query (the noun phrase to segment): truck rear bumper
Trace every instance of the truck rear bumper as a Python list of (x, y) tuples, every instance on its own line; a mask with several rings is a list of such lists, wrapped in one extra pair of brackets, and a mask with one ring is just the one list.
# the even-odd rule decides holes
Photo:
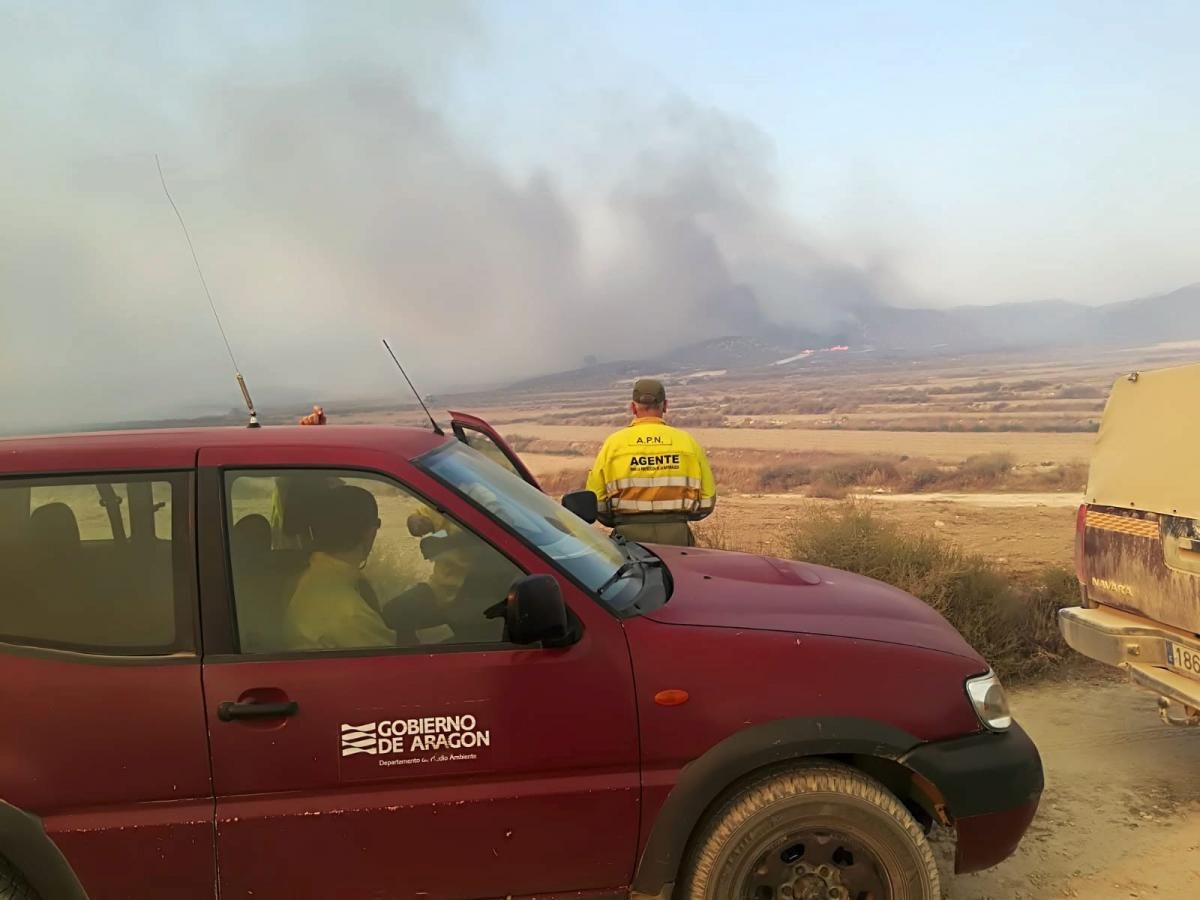
[(1124, 612), (1104, 607), (1092, 608), (1066, 608), (1059, 611), (1059, 628), (1068, 645), (1081, 654), (1106, 664), (1126, 670), (1135, 684), (1172, 701), (1194, 709), (1200, 708), (1200, 679), (1191, 678), (1170, 667), (1171, 644), (1182, 646), (1200, 655), (1200, 641), (1194, 635)]

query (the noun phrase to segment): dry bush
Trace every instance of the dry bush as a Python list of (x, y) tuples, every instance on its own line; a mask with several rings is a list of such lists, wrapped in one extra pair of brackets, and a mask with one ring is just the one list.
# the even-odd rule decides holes
[(1081, 490), (1087, 477), (1087, 465), (1075, 463), (1027, 468), (1018, 468), (1012, 454), (1000, 452), (974, 456), (955, 466), (941, 465), (927, 459), (898, 456), (859, 456), (817, 452), (801, 452), (765, 463), (743, 458), (733, 461), (718, 456), (713, 462), (719, 488), (726, 491), (786, 493), (806, 488), (809, 496), (828, 498), (844, 497), (848, 491), (881, 489), (907, 493), (942, 491), (1015, 490)]
[(1028, 474), (1028, 479), (1030, 486), (1044, 490), (1053, 491), (1083, 491), (1086, 487), (1088, 476), (1088, 465), (1080, 462), (1073, 462), (1040, 467)]
[(1107, 397), (1108, 392), (1104, 389), (1091, 385), (1077, 385), (1062, 385), (1053, 395), (1055, 399), (1088, 399), (1095, 400)]
[(1014, 579), (981, 556), (966, 553), (935, 535), (913, 534), (875, 515), (866, 505), (851, 501), (832, 509), (817, 507), (799, 519), (784, 543), (791, 558), (858, 573), (895, 586), (923, 600), (944, 616), (1001, 676), (1011, 680), (1024, 679), (1044, 674), (1070, 657), (1056, 625), (1057, 609), (1077, 604), (1078, 593), (1073, 574), (1060, 568), (1047, 569), (1034, 583)]
[(903, 480), (897, 485), (897, 489), (906, 492), (915, 493), (939, 490), (944, 487), (947, 473), (944, 469), (932, 463), (920, 462), (913, 465), (905, 471)]
[(544, 492), (551, 496), (556, 497), (585, 487), (588, 474), (588, 468), (577, 468), (575, 469), (562, 469), (550, 474), (539, 476), (537, 480)]
[(846, 492), (879, 490), (906, 493), (949, 491), (1082, 491), (1087, 481), (1087, 464), (1076, 462), (1035, 466), (1017, 466), (1012, 455), (1002, 452), (976, 455), (956, 465), (940, 464), (929, 459), (881, 455), (852, 455), (818, 451), (799, 451), (787, 455), (717, 450), (711, 458), (719, 490), (728, 493), (789, 493), (806, 489), (810, 496), (833, 497), (844, 496)]
[(761, 534), (755, 539), (751, 539), (748, 533), (729, 529), (726, 525), (720, 503), (711, 515), (702, 520), (692, 523), (692, 530), (695, 537), (697, 546), (709, 549), (748, 553), (763, 554), (768, 552), (768, 544)]
[(725, 423), (725, 416), (719, 412), (697, 409), (677, 411), (673, 409), (670, 412), (670, 424), (681, 428), (712, 427), (723, 427)]
[[(857, 456), (842, 457), (835, 454), (810, 453), (800, 454), (795, 458), (763, 466), (754, 472), (754, 483), (759, 490), (770, 492), (786, 492), (809, 485), (809, 496), (832, 497), (844, 497), (850, 487), (885, 487), (900, 482), (904, 457)], [(718, 482), (723, 481), (724, 468), (717, 470)]]
[(698, 546), (710, 549), (725, 550), (735, 550), (734, 543), (723, 521), (715, 514), (692, 525), (692, 529)]
[[(1058, 419), (1067, 419), (1103, 412), (1104, 401), (1092, 400), (1046, 400), (1044, 401), (1022, 401), (1010, 404), (1006, 403), (996, 405), (1006, 407), (1009, 415), (1019, 415), (1030, 416), (1030, 414), (1044, 413), (1057, 414)], [(1002, 411), (996, 408), (992, 411)]]
[(610, 408), (606, 408), (603, 413), (594, 414), (589, 412), (582, 413), (575, 411), (546, 413), (533, 419), (536, 424), (557, 425), (601, 425), (618, 428), (629, 424), (629, 415), (625, 413), (614, 413)]
[(574, 442), (549, 440), (520, 434), (504, 435), (505, 439), (516, 453), (537, 453), (549, 455), (575, 456), (593, 455), (598, 448), (598, 444), (586, 442)]
[(930, 391), (910, 387), (905, 388), (877, 391), (871, 391), (869, 395), (872, 403), (879, 404), (914, 404), (925, 403), (930, 400)]
[(997, 393), (1005, 389), (1005, 383), (997, 381), (948, 385), (930, 388), (928, 392), (931, 395), (944, 395), (949, 394), (953, 395)]
[(846, 411), (854, 408), (852, 404), (847, 404), (843, 398), (833, 398), (822, 395), (814, 397), (789, 397), (785, 392), (777, 395), (755, 398), (741, 398), (725, 397), (721, 405), (737, 415), (819, 415), (828, 414), (837, 410)]
[(993, 486), (1011, 472), (1015, 465), (1015, 458), (1011, 453), (1003, 452), (996, 452), (969, 457), (958, 468), (958, 472), (963, 482), (987, 486)]
[(1025, 393), (1030, 392), (1043, 391), (1052, 387), (1052, 383), (1048, 381), (1035, 379), (1026, 380), (1015, 382), (1005, 386), (1007, 391)]
[(987, 414), (947, 414), (916, 417), (881, 415), (877, 417), (851, 419), (847, 417), (832, 418), (809, 423), (790, 423), (789, 427), (819, 430), (834, 430), (847, 428), (858, 431), (944, 432), (949, 433), (1079, 433), (1097, 431), (1099, 421), (1089, 418), (1081, 418), (1067, 414), (1060, 417), (1018, 417)]
[(852, 456), (831, 462), (813, 472), (814, 481), (825, 481), (840, 487), (862, 486), (879, 487), (894, 483), (899, 480), (899, 464), (896, 458), (871, 456), (857, 457)]
[(811, 483), (813, 466), (799, 461), (780, 463), (763, 467), (757, 474), (757, 485), (761, 490), (769, 492), (787, 492)]
[(512, 434), (503, 436), (513, 450), (518, 453), (531, 451), (533, 447), (537, 442), (537, 439), (530, 436), (518, 434)]
[(783, 493), (788, 492), (792, 488), (774, 487), (764, 487), (761, 478), (763, 469), (762, 465), (721, 461), (710, 457), (710, 462), (712, 466), (719, 493), (760, 493), (764, 491)]
[(807, 491), (808, 497), (839, 500), (847, 498), (850, 489), (845, 485), (838, 483), (826, 474), (821, 474), (809, 486)]

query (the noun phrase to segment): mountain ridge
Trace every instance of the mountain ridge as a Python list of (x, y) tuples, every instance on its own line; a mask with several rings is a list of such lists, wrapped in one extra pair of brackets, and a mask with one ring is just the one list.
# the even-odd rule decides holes
[(508, 386), (516, 390), (567, 389), (649, 373), (700, 374), (712, 371), (781, 369), (834, 347), (908, 357), (946, 354), (1100, 347), (1112, 349), (1200, 339), (1200, 286), (1198, 282), (1161, 294), (1094, 306), (1059, 300), (1047, 300), (950, 307), (945, 309), (872, 305), (848, 311), (846, 324), (834, 329), (818, 330), (772, 325), (694, 343), (647, 358), (601, 361), (576, 369), (527, 378)]

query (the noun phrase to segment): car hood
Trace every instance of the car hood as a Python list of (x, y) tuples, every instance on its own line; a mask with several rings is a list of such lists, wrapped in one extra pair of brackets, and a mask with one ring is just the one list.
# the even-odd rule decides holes
[(670, 602), (645, 617), (665, 624), (763, 630), (824, 635), (908, 645), (949, 653), (983, 662), (982, 658), (938, 612), (908, 593), (878, 581), (839, 570), (763, 556), (688, 548), (653, 546), (652, 551), (663, 559), (674, 581)]

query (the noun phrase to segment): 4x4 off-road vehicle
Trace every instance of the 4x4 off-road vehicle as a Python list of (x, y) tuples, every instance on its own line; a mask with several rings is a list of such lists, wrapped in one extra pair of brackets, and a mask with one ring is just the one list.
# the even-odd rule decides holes
[(1086, 501), (1079, 509), (1076, 536), (1076, 568), (1082, 588), (1082, 606), (1060, 611), (1060, 628), (1067, 642), (1080, 653), (1127, 671), (1135, 684), (1157, 694), (1163, 718), (1173, 724), (1200, 725), (1200, 478), (1195, 471), (1200, 450), (1200, 419), (1194, 409), (1200, 393), (1200, 364), (1128, 375), (1116, 381), (1105, 409), (1091, 463)]
[[(555, 504), (485, 423), (456, 415), (453, 436), (393, 427), (204, 429), (0, 440), (0, 897), (57, 900), (379, 898), (658, 897), (754, 900), (938, 898), (938, 873), (926, 834), (934, 822), (956, 827), (958, 871), (989, 867), (1012, 853), (1034, 814), (1044, 781), (1036, 748), (1009, 716), (1003, 691), (984, 660), (933, 610), (900, 590), (842, 572), (759, 556), (617, 542), (590, 524), (595, 502), (574, 494)], [(317, 562), (332, 500), (346, 485), (370, 492), (379, 511), (373, 548), (363, 569)], [(295, 599), (304, 591), (309, 615), (328, 584), (331, 619), (387, 620), (389, 639), (360, 646), (297, 639)]]

